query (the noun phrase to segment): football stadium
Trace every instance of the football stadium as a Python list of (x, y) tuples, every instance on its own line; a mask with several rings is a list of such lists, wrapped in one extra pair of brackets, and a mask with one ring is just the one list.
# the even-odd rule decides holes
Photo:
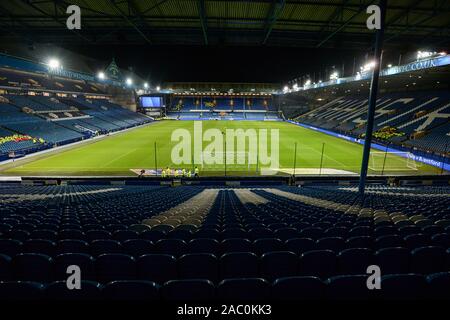
[(229, 1), (215, 0), (89, 1), (14, 1), (0, 2), (0, 272), (0, 302), (144, 302), (168, 318), (234, 316), (263, 319), (278, 317), (279, 307), (344, 302), (440, 301), (450, 299), (450, 69), (449, 38), (450, 5), (448, 1), (283, 0)]

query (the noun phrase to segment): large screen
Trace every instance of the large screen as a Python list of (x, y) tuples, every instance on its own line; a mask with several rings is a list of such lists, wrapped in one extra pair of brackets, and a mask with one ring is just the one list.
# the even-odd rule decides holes
[(147, 108), (161, 107), (162, 105), (162, 98), (159, 96), (143, 96), (145, 97), (141, 97), (141, 103), (142, 107)]

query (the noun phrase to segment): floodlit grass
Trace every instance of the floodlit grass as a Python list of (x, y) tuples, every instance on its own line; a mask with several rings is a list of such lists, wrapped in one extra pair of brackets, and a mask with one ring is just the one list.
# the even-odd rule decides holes
[[(154, 142), (157, 147), (157, 168), (167, 167), (192, 169), (192, 165), (174, 165), (171, 160), (171, 149), (178, 143), (171, 141), (172, 132), (180, 127), (193, 132), (194, 121), (161, 121), (147, 126), (111, 136), (91, 143), (83, 144), (71, 149), (37, 157), (36, 160), (22, 162), (18, 161), (12, 166), (1, 168), (0, 175), (20, 175), (24, 176), (37, 175), (59, 176), (106, 175), (121, 175), (136, 176), (130, 169), (155, 169)], [(318, 172), (322, 162), (322, 173), (327, 173), (329, 169), (343, 170), (355, 173), (359, 172), (362, 155), (362, 146), (357, 144), (288, 123), (280, 122), (236, 121), (202, 121), (203, 131), (212, 128), (217, 128), (223, 131), (227, 129), (270, 129), (279, 129), (279, 146), (280, 174), (292, 173), (294, 166), (294, 149), (297, 142), (296, 174), (312, 172)], [(409, 169), (405, 159), (394, 155), (388, 155), (385, 161), (381, 161), (377, 158), (375, 170), (368, 170), (372, 174), (380, 174), (382, 169), (382, 163), (385, 163), (384, 174), (414, 174), (439, 173), (439, 169), (417, 163), (417, 170)], [(261, 170), (261, 165), (235, 165), (227, 164), (227, 174), (252, 175), (258, 174), (257, 169)], [(224, 175), (224, 165), (217, 164), (209, 166), (199, 166), (201, 175)], [(203, 141), (203, 148), (210, 143)], [(194, 138), (192, 133), (192, 144)], [(322, 147), (324, 151), (322, 158)]]

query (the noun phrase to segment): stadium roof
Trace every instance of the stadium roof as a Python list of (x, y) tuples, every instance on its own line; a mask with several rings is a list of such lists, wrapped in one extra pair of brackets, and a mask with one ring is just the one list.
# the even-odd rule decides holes
[[(317, 47), (341, 47), (354, 48), (370, 44), (374, 33), (366, 28), (366, 7), (371, 4), (376, 4), (377, 0), (237, 0), (231, 1), (217, 0), (75, 0), (70, 1), (58, 0), (51, 1), (41, 0), (10, 0), (0, 2), (0, 40), (25, 40), (29, 43), (42, 42), (101, 44), (181, 44), (196, 45), (209, 44), (232, 45), (259, 45)], [(398, 46), (408, 44), (444, 46), (450, 42), (450, 2), (446, 0), (390, 0), (386, 20), (387, 30), (385, 45)], [(66, 27), (66, 7), (74, 3), (81, 8), (82, 18), (82, 29), (69, 31)]]

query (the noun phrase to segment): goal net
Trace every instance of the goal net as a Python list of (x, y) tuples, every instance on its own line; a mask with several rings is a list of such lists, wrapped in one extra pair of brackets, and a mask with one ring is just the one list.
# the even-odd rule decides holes
[(408, 152), (391, 152), (375, 151), (371, 151), (370, 154), (369, 165), (368, 169), (377, 173), (386, 172), (417, 171), (419, 165), (414, 159), (412, 153)]
[(214, 152), (203, 151), (201, 154), (201, 166), (202, 170), (213, 171), (223, 171), (226, 165), (228, 171), (249, 171), (253, 168), (256, 168), (256, 164), (257, 160), (256, 156), (252, 156), (249, 152), (245, 151), (229, 151), (225, 152), (221, 151)]

